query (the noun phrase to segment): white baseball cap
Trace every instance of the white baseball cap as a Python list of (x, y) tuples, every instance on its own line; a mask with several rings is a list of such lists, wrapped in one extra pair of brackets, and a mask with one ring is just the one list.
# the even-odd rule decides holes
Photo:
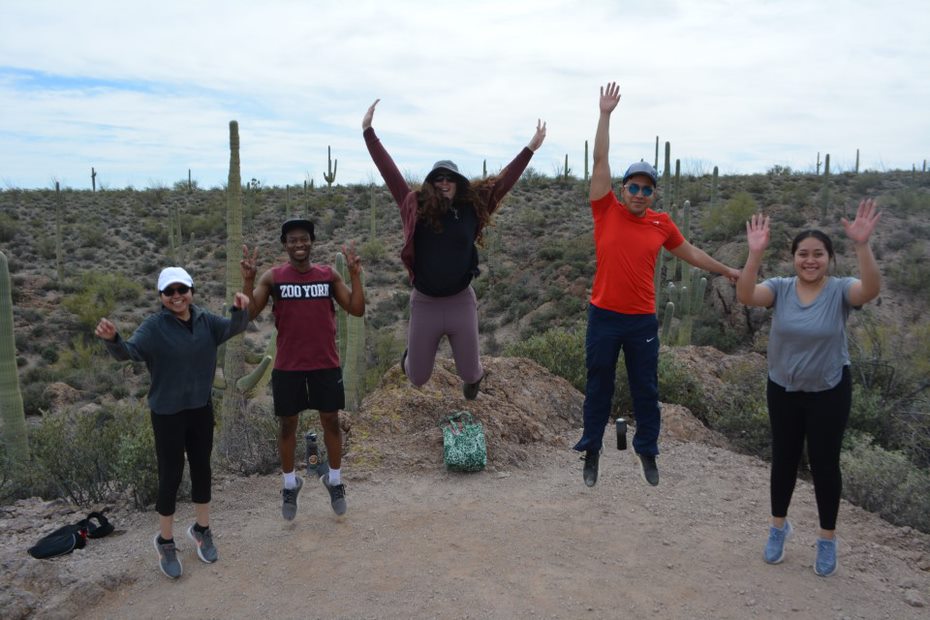
[(170, 285), (176, 283), (183, 284), (193, 288), (193, 280), (186, 270), (180, 267), (169, 267), (162, 270), (158, 278), (157, 289), (160, 292)]

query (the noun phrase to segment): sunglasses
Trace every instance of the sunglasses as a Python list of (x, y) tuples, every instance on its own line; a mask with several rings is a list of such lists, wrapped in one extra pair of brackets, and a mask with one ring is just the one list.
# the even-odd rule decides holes
[(642, 186), (636, 183), (631, 183), (625, 186), (628, 192), (633, 196), (635, 196), (642, 192), (643, 197), (649, 197), (653, 195), (655, 188), (651, 186)]
[(176, 293), (183, 295), (187, 294), (191, 289), (191, 288), (185, 285), (179, 285), (175, 287), (168, 287), (162, 290), (161, 294), (165, 296), (172, 297)]
[(455, 177), (445, 174), (440, 174), (435, 176), (434, 176), (432, 181), (433, 183), (448, 182), (455, 183), (456, 181)]

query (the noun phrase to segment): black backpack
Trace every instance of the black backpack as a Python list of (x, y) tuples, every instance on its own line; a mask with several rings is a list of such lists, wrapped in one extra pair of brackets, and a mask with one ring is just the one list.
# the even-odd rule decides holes
[(39, 559), (46, 559), (68, 554), (74, 550), (84, 548), (88, 538), (94, 539), (103, 537), (113, 532), (114, 528), (102, 513), (92, 512), (84, 519), (74, 524), (61, 527), (40, 539), (37, 543), (28, 549), (28, 553), (33, 557)]

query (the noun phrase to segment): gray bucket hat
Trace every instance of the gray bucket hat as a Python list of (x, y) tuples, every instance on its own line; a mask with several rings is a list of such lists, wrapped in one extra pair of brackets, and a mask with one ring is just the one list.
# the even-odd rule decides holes
[(638, 175), (644, 175), (652, 179), (654, 185), (658, 186), (657, 173), (654, 167), (650, 164), (641, 160), (629, 166), (623, 177), (622, 182), (624, 185), (629, 178)]
[(437, 175), (440, 171), (450, 173), (463, 184), (468, 185), (469, 183), (468, 179), (460, 173), (456, 164), (450, 160), (440, 160), (434, 164), (431, 171), (427, 175), (424, 182), (429, 183), (433, 177)]

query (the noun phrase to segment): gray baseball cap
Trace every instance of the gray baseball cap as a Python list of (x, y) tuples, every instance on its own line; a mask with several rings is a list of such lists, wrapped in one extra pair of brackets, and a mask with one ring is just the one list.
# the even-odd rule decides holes
[(658, 186), (657, 173), (654, 167), (650, 164), (641, 160), (629, 166), (622, 179), (622, 183), (625, 184), (629, 178), (638, 175), (644, 175), (652, 179), (654, 185)]

